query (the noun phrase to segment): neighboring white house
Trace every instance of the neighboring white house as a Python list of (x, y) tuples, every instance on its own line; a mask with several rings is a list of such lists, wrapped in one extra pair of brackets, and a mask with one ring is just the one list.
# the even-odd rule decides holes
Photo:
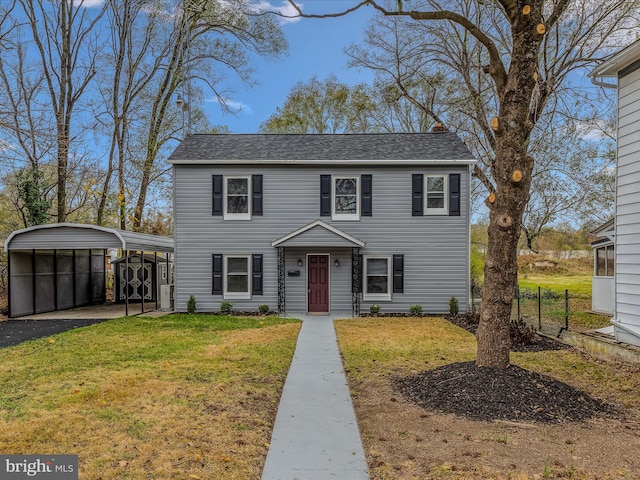
[(594, 83), (617, 89), (618, 104), (616, 187), (616, 204), (614, 225), (615, 263), (615, 312), (612, 321), (616, 340), (622, 342), (640, 346), (640, 41), (636, 41), (596, 68), (590, 75)]
[(615, 308), (615, 244), (614, 217), (592, 232), (596, 237), (591, 244), (594, 256), (594, 271), (592, 279), (592, 311), (613, 315)]

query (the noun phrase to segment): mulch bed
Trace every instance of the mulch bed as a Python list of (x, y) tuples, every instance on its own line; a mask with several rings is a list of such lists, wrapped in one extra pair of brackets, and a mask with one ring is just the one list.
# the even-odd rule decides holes
[[(474, 362), (461, 362), (447, 365), (410, 376), (392, 379), (392, 387), (408, 400), (426, 409), (459, 415), (473, 420), (490, 421), (500, 420), (545, 423), (558, 423), (568, 421), (581, 421), (596, 417), (617, 417), (619, 413), (616, 408), (562, 382), (512, 365), (505, 369), (495, 369), (477, 366)], [(512, 345), (512, 351), (540, 351), (572, 348), (552, 339), (538, 335), (533, 335), (530, 342)], [(475, 334), (477, 327), (477, 317), (472, 314), (446, 316), (447, 320)]]
[(392, 379), (393, 388), (410, 401), (424, 408), (446, 413), (451, 413), (475, 420), (489, 421), (502, 420), (547, 423), (558, 423), (566, 421), (582, 421), (594, 417), (615, 416), (616, 412), (615, 408), (585, 393), (557, 380), (512, 365), (505, 369), (496, 369), (476, 366), (474, 362), (461, 362), (447, 365), (411, 376)]

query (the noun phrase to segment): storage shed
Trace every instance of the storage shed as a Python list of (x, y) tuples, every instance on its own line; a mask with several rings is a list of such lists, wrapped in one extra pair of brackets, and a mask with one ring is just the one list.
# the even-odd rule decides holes
[[(83, 224), (61, 223), (35, 226), (13, 232), (5, 241), (5, 250), (8, 254), (9, 276), (9, 316), (14, 317), (66, 309), (105, 302), (106, 297), (106, 249), (121, 249), (127, 259), (130, 252), (148, 252), (173, 253), (173, 238), (164, 237)], [(124, 298), (128, 308), (129, 298)]]

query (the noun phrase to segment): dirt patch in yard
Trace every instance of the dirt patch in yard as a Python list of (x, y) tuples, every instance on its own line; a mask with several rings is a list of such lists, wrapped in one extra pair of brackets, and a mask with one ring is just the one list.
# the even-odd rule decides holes
[[(511, 367), (503, 371), (480, 367), (450, 349), (458, 348), (470, 339), (442, 326), (436, 321), (415, 319), (371, 324), (369, 333), (357, 322), (349, 332), (347, 324), (341, 327), (351, 390), (372, 480), (402, 480), (415, 479), (516, 480), (565, 478), (595, 480), (640, 479), (640, 401), (640, 370), (634, 366), (596, 360), (577, 350), (545, 337), (536, 337), (532, 344), (514, 348)], [(468, 331), (474, 331), (474, 325), (461, 317), (449, 320)]]
[(371, 472), (371, 479), (483, 479), (525, 479), (562, 478), (611, 480), (640, 478), (640, 460), (636, 454), (640, 449), (640, 423), (637, 418), (614, 418), (598, 415), (581, 422), (541, 423), (524, 420), (514, 421), (508, 420), (480, 421), (451, 413), (443, 413), (441, 408), (423, 407), (407, 399), (394, 390), (390, 381), (370, 380), (357, 385), (358, 394), (355, 405)]

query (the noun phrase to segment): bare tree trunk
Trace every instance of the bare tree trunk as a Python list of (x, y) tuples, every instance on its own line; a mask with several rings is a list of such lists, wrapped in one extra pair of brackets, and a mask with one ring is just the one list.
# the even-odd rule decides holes
[(528, 201), (534, 160), (526, 153), (532, 127), (529, 121), (529, 107), (535, 84), (534, 75), (537, 70), (540, 41), (541, 37), (535, 30), (535, 25), (524, 25), (514, 27), (514, 40), (512, 60), (501, 100), (501, 106), (497, 123), (493, 124), (496, 139), (495, 162), (491, 169), (497, 189), (487, 202), (490, 209), (490, 219), (488, 245), (485, 262), (481, 317), (477, 332), (478, 348), (476, 361), (478, 365), (496, 368), (506, 368), (510, 362), (510, 322), (514, 288), (517, 282), (517, 246), (521, 228), (522, 216)]

